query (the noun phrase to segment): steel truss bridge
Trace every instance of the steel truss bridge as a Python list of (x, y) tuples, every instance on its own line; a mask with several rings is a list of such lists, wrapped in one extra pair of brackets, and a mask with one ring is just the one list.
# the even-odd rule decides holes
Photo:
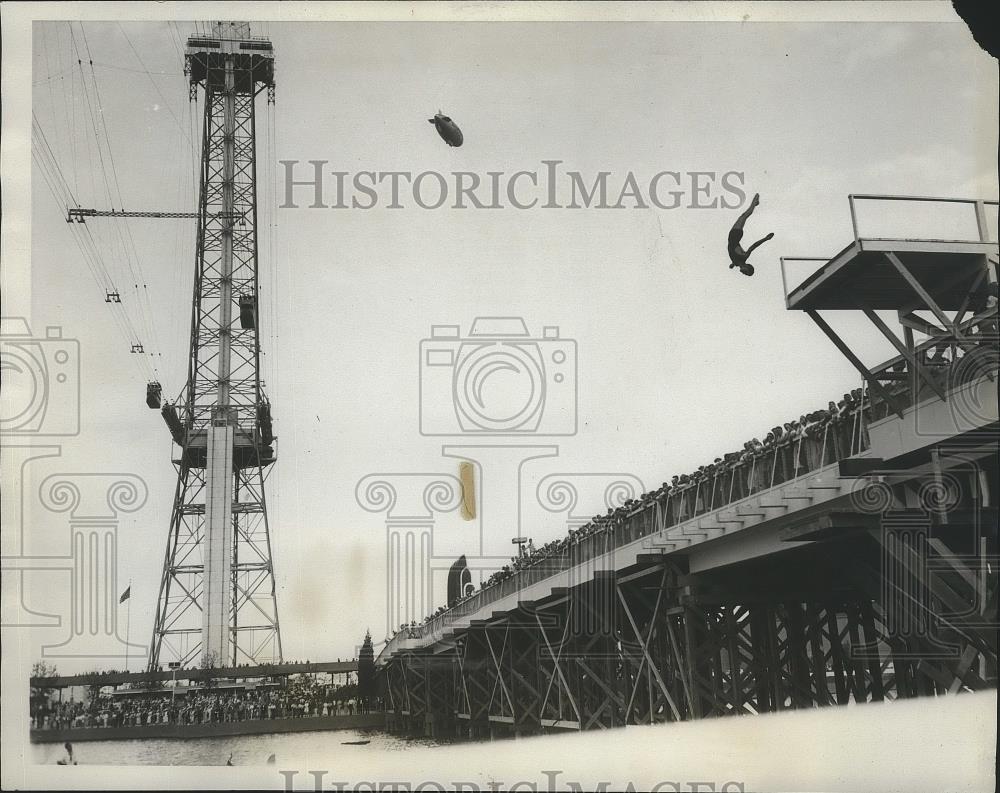
[[(997, 235), (987, 222), (996, 202), (850, 196), (854, 238), (836, 257), (782, 260), (787, 309), (806, 311), (867, 382), (863, 401), (853, 415), (821, 433), (753, 454), (753, 459), (634, 510), (626, 518), (458, 604), (416, 629), (395, 635), (376, 658), (378, 681), (390, 728), (401, 732), (479, 737), (600, 728), (964, 692), (997, 686), (997, 570), (998, 436)], [(921, 239), (858, 234), (857, 206), (866, 201), (895, 202), (903, 208), (968, 210), (972, 230), (965, 235), (924, 231)], [(900, 354), (871, 368), (840, 338), (820, 311), (861, 311)], [(808, 278), (790, 285), (787, 270), (810, 261)]]

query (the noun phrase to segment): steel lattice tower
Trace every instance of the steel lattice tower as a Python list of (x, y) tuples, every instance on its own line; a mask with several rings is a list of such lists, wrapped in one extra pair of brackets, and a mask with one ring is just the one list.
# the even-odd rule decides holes
[(269, 402), (261, 389), (258, 299), (255, 104), (262, 91), (273, 102), (273, 48), (268, 40), (251, 37), (249, 23), (213, 23), (210, 35), (189, 38), (184, 62), (192, 101), (202, 88), (204, 101), (198, 230), (187, 384), (175, 404), (166, 404), (161, 410), (180, 453), (174, 461), (177, 481), (151, 645), (150, 669), (171, 657), (185, 665), (200, 661), (214, 666), (281, 660), (281, 644), (264, 485), (275, 458)]

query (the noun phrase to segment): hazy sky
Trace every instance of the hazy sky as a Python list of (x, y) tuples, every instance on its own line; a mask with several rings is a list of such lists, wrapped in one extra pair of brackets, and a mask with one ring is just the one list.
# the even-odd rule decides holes
[[(548, 325), (577, 343), (578, 434), (534, 441), (558, 445), (558, 456), (525, 464), (521, 515), (524, 530), (540, 543), (565, 533), (566, 516), (544, 511), (533, 498), (538, 479), (553, 472), (628, 473), (652, 488), (860, 385), (858, 376), (807, 317), (784, 310), (778, 256), (832, 256), (852, 239), (847, 193), (996, 197), (997, 68), (957, 17), (952, 24), (786, 23), (284, 23), (265, 26), (275, 46), (277, 92), (272, 149), (263, 99), (258, 107), (261, 225), (276, 221), (277, 237), (263, 235), (261, 266), (266, 378), (279, 439), (270, 502), (285, 656), (292, 658), (348, 657), (368, 627), (381, 639), (386, 613), (385, 516), (364, 511), (354, 499), (357, 482), (375, 472), (457, 472), (457, 460), (443, 457), (441, 445), (462, 439), (423, 437), (419, 431), (419, 344), (436, 324), (460, 324), (463, 336), (476, 316), (522, 316), (535, 337)], [(194, 29), (190, 23), (92, 23), (35, 24), (32, 108), (82, 206), (107, 206), (72, 40), (88, 43), (125, 208), (192, 210), (197, 107), (188, 103), (179, 42)], [(119, 589), (132, 579), (131, 639), (148, 643), (174, 487), (169, 435), (159, 416), (144, 406), (145, 380), (36, 169), (32, 213), (33, 326), (57, 325), (81, 343), (81, 434), (63, 445), (61, 458), (35, 462), (35, 483), (55, 471), (135, 472), (149, 485), (149, 501), (119, 532)], [(726, 268), (726, 234), (739, 210), (426, 210), (276, 209), (269, 176), (278, 160), (329, 160), (329, 171), (538, 171), (546, 158), (589, 176), (603, 169), (617, 186), (629, 170), (648, 178), (658, 171), (740, 171), (763, 202), (747, 226), (747, 242), (773, 230), (776, 238), (756, 252), (757, 275), (749, 280)], [(163, 391), (172, 398), (182, 387), (187, 354), (195, 229), (193, 221), (130, 221), (145, 281)], [(66, 553), (65, 517), (32, 508), (29, 553)], [(35, 609), (59, 611), (69, 585), (63, 577), (39, 572), (27, 593)], [(836, 321), (872, 363), (889, 352), (855, 316)], [(426, 121), (439, 108), (457, 120), (466, 145), (449, 149)], [(130, 278), (114, 254), (112, 220), (87, 223), (125, 285)], [(440, 519), (441, 547), (461, 549), (470, 529), (451, 514)], [(485, 514), (486, 543), (504, 552), (517, 527)]]

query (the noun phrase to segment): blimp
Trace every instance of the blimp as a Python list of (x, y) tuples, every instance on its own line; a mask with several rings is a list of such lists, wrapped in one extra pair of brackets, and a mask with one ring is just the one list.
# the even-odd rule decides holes
[(449, 146), (456, 147), (460, 147), (463, 143), (463, 136), (461, 131), (451, 118), (445, 115), (439, 110), (435, 116), (427, 120), (434, 125), (439, 135)]

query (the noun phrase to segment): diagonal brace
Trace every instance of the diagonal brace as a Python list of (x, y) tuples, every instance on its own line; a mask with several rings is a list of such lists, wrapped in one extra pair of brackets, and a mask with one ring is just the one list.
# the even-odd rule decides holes
[(918, 364), (917, 358), (876, 313), (866, 306), (863, 311), (869, 319), (896, 348), (899, 353), (905, 358), (912, 371), (916, 371), (921, 378), (929, 385), (942, 401), (946, 401), (945, 395), (927, 368)]
[(870, 388), (892, 407), (893, 411), (902, 419), (903, 410), (899, 401), (887, 391), (871, 372), (819, 314), (816, 310), (810, 309), (805, 311), (810, 317), (840, 351), (852, 364), (869, 384)]

